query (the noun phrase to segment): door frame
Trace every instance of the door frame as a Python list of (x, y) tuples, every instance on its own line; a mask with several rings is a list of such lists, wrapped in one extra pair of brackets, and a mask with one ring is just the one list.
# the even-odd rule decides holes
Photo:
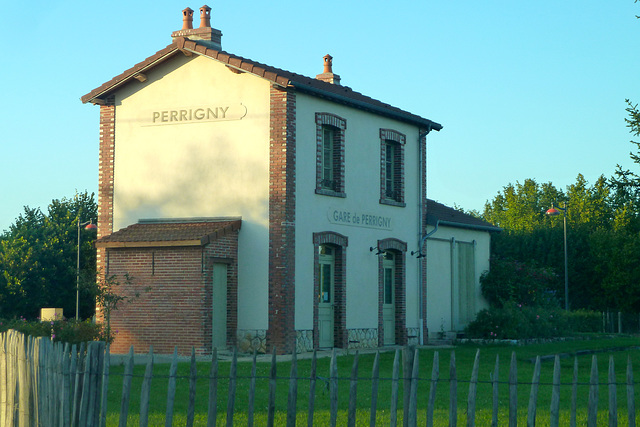
[(319, 307), (318, 303), (319, 289), (319, 279), (318, 275), (320, 258), (319, 255), (319, 247), (322, 245), (330, 245), (335, 249), (334, 262), (334, 339), (333, 346), (339, 348), (346, 348), (348, 344), (348, 333), (346, 327), (347, 302), (346, 281), (346, 254), (348, 242), (348, 238), (338, 233), (328, 231), (324, 232), (313, 233), (314, 266), (313, 275), (314, 280), (313, 289), (313, 345), (315, 349), (319, 348)]
[(378, 240), (377, 249), (380, 253), (378, 257), (378, 346), (382, 347), (390, 344), (385, 344), (384, 331), (383, 309), (384, 295), (384, 262), (382, 254), (388, 251), (393, 252), (395, 259), (394, 295), (395, 299), (395, 345), (403, 345), (407, 344), (406, 314), (406, 256), (407, 246), (406, 242), (393, 238)]

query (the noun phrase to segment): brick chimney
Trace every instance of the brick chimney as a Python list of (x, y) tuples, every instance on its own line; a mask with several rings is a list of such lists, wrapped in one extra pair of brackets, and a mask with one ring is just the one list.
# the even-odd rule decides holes
[(333, 59), (331, 55), (328, 54), (323, 57), (324, 63), (324, 70), (322, 74), (316, 75), (316, 79), (324, 81), (333, 84), (340, 85), (340, 76), (333, 73), (332, 68), (332, 59)]
[(222, 34), (220, 30), (212, 28), (210, 23), (211, 17), (211, 8), (205, 5), (200, 8), (200, 26), (196, 29), (193, 28), (193, 9), (187, 8), (182, 11), (183, 19), (183, 24), (182, 29), (178, 31), (174, 31), (171, 35), (174, 40), (179, 37), (184, 37), (213, 49), (221, 51), (221, 40)]

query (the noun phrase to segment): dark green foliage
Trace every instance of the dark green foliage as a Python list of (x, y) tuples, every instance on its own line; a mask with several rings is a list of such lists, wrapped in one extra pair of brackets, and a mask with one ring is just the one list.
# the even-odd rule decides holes
[(602, 314), (598, 312), (583, 310), (570, 311), (572, 312), (565, 313), (568, 323), (569, 330), (576, 332), (583, 332), (587, 333), (592, 332), (600, 332), (602, 329)]
[(99, 340), (104, 341), (105, 337), (102, 325), (93, 323), (90, 321), (60, 320), (52, 321), (31, 321), (21, 318), (22, 319), (4, 320), (0, 320), (0, 332), (5, 332), (10, 329), (14, 329), (27, 335), (38, 337), (48, 336), (55, 342), (60, 342), (72, 344), (79, 344), (82, 342), (95, 341)]
[[(4, 318), (23, 317), (34, 320), (42, 307), (62, 307), (67, 318), (75, 317), (77, 245), (77, 222), (97, 218), (97, 206), (94, 200), (94, 194), (78, 193), (71, 199), (64, 198), (53, 200), (49, 206), (46, 215), (38, 208), (25, 207), (24, 212), (9, 229), (0, 238), (0, 312)], [(91, 281), (95, 281), (95, 251), (93, 243), (97, 233), (81, 230), (81, 263), (82, 277)], [(80, 303), (81, 319), (93, 316), (95, 304), (91, 298), (83, 298)]]
[[(591, 186), (581, 174), (565, 191), (556, 189), (550, 182), (541, 185), (530, 179), (506, 186), (492, 201), (486, 203), (482, 218), (504, 228), (503, 232), (492, 237), (492, 254), (491, 271), (481, 277), (482, 292), (492, 307), (479, 313), (466, 330), (470, 336), (486, 338), (531, 338), (566, 334), (572, 332), (593, 332), (602, 330), (602, 315), (591, 310), (640, 313), (640, 174), (618, 167), (615, 176), (609, 179), (602, 176)], [(564, 306), (564, 226), (565, 214), (567, 229), (569, 304), (573, 312), (567, 313), (558, 309), (558, 301)], [(627, 101), (629, 117), (626, 122), (633, 135), (640, 136), (640, 112), (636, 106)], [(567, 207), (566, 212), (553, 218), (544, 214), (553, 204), (557, 207)], [(631, 159), (640, 166), (640, 143), (631, 141), (638, 149), (638, 153), (630, 153)]]
[(496, 339), (526, 339), (560, 337), (570, 334), (569, 325), (565, 312), (558, 308), (525, 306), (511, 301), (498, 308), (485, 309), (479, 312), (475, 320), (469, 324), (465, 331), (466, 335), (471, 338)]
[(561, 294), (560, 290), (562, 286), (556, 274), (548, 267), (537, 267), (525, 262), (508, 259), (492, 258), (490, 270), (482, 274), (480, 281), (483, 295), (493, 308), (502, 308), (508, 303), (513, 303), (521, 306), (534, 307), (559, 307), (557, 295)]

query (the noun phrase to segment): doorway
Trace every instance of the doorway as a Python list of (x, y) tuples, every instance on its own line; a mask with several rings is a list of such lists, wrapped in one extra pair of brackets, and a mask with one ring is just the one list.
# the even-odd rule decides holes
[(395, 330), (395, 319), (396, 315), (395, 310), (395, 287), (395, 278), (396, 274), (395, 269), (395, 256), (391, 251), (386, 251), (383, 257), (383, 307), (382, 312), (383, 318), (384, 340), (384, 345), (393, 345), (396, 343)]
[(318, 296), (318, 323), (319, 347), (324, 348), (332, 348), (334, 345), (334, 329), (335, 307), (335, 249), (327, 245), (319, 245), (319, 252), (318, 277), (319, 290)]
[(213, 348), (225, 348), (227, 344), (227, 264), (221, 263), (214, 263), (212, 277), (213, 277), (212, 296), (212, 344)]

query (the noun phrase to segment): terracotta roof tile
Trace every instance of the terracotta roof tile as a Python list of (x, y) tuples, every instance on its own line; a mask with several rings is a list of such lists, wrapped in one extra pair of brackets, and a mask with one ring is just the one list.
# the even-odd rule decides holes
[(471, 228), (477, 228), (486, 229), (486, 231), (501, 231), (501, 228), (495, 226), (490, 223), (442, 204), (428, 198), (427, 203), (427, 215), (433, 216), (447, 225)]
[(115, 232), (96, 241), (96, 247), (119, 247), (148, 245), (153, 246), (168, 246), (178, 243), (185, 245), (203, 245), (215, 240), (219, 237), (241, 228), (241, 220), (206, 220), (169, 220), (165, 222), (159, 221), (142, 221)]
[(150, 67), (167, 59), (181, 49), (186, 49), (222, 62), (233, 67), (242, 69), (282, 86), (292, 86), (296, 89), (310, 94), (378, 113), (397, 119), (437, 130), (443, 129), (441, 125), (432, 121), (364, 95), (345, 86), (330, 83), (270, 66), (222, 51), (217, 51), (206, 47), (191, 40), (179, 37), (170, 45), (128, 70), (110, 80), (81, 98), (84, 103), (93, 101), (97, 98), (106, 97), (110, 92), (133, 77), (135, 73), (145, 68)]

